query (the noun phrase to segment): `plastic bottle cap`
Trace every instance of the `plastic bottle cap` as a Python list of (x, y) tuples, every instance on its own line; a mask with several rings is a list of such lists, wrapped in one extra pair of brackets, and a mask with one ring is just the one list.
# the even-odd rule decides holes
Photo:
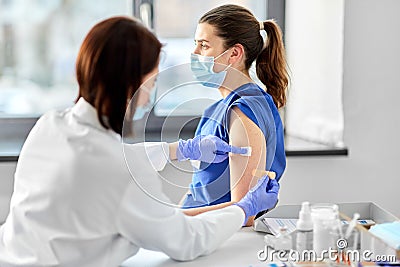
[(301, 209), (299, 213), (299, 219), (297, 222), (296, 226), (297, 230), (309, 231), (313, 229), (313, 223), (311, 215), (310, 204), (309, 202), (303, 202), (302, 205)]

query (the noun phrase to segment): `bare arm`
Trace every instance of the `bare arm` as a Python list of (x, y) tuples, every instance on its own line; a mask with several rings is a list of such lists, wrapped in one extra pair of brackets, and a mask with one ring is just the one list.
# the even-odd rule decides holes
[(264, 135), (256, 124), (252, 121), (238, 108), (234, 107), (231, 115), (229, 136), (231, 145), (243, 147), (248, 146), (252, 147), (252, 153), (250, 157), (246, 157), (236, 154), (230, 154), (231, 201), (236, 202), (243, 198), (250, 188), (256, 184), (257, 180), (253, 180), (252, 171), (255, 169), (259, 169), (264, 170), (266, 161), (266, 144)]
[(184, 208), (183, 213), (190, 216), (194, 216), (208, 211), (220, 209), (231, 205), (235, 202), (229, 201), (231, 202), (226, 202), (215, 205), (202, 207), (196, 208), (185, 209)]
[[(252, 147), (252, 153), (250, 157), (245, 157), (235, 154), (230, 154), (230, 173), (231, 195), (231, 201), (236, 202), (243, 198), (249, 190), (252, 187), (257, 183), (257, 179), (253, 178), (252, 171), (255, 169), (259, 169), (264, 170), (266, 162), (266, 145), (265, 138), (259, 127), (252, 121), (238, 108), (234, 107), (231, 113), (230, 124), (230, 129), (229, 136), (231, 145), (243, 147), (248, 146)], [(251, 217), (246, 225), (252, 225), (254, 217)]]
[[(230, 144), (236, 146), (243, 147), (248, 146), (252, 146), (252, 154), (250, 158), (235, 154), (230, 155), (231, 200), (232, 201), (216, 205), (184, 210), (184, 214), (193, 216), (207, 211), (219, 209), (231, 205), (231, 204), (239, 201), (247, 193), (250, 188), (256, 184), (256, 179), (253, 180), (252, 171), (255, 169), (265, 170), (266, 148), (265, 137), (257, 125), (248, 118), (240, 109), (235, 107), (231, 113), (229, 131)], [(251, 225), (254, 218), (251, 218), (246, 225)]]

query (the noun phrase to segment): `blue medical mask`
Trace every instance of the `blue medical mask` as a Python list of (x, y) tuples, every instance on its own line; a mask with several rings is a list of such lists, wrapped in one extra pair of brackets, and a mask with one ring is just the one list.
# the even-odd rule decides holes
[(196, 54), (191, 53), (191, 69), (193, 73), (197, 80), (201, 82), (201, 84), (208, 87), (217, 88), (221, 86), (225, 79), (227, 73), (227, 69), (232, 65), (230, 63), (223, 71), (216, 73), (213, 69), (215, 64), (215, 60), (227, 52), (227, 50), (215, 58), (211, 56), (204, 56)]
[(141, 87), (141, 90), (143, 90), (149, 94), (149, 99), (147, 103), (143, 106), (137, 106), (133, 117), (133, 121), (142, 119), (145, 115), (145, 114), (151, 110), (154, 105), (156, 98), (156, 90), (157, 92), (156, 84), (154, 84), (153, 88), (152, 88), (149, 90), (143, 87)]

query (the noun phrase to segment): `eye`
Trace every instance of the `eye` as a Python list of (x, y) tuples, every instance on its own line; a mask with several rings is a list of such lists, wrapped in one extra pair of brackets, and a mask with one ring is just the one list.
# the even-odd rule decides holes
[(204, 50), (208, 49), (210, 47), (204, 42), (201, 43), (201, 48)]

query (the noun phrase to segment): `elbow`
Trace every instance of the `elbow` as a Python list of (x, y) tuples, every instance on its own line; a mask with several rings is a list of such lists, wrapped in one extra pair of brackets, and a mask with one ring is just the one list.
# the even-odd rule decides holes
[(187, 261), (191, 261), (197, 258), (201, 255), (204, 255), (204, 253), (200, 253), (194, 249), (190, 248), (189, 246), (183, 245), (178, 252), (177, 250), (176, 253), (169, 253), (169, 257), (174, 260), (177, 261), (183, 262)]
[(170, 247), (168, 255), (171, 259), (178, 261), (192, 261), (200, 256), (207, 255), (211, 253), (215, 250), (217, 246), (215, 240), (214, 240), (216, 235), (215, 230), (215, 223), (210, 220), (204, 225), (204, 221), (191, 217), (187, 218), (193, 218), (193, 222), (195, 221), (197, 222), (190, 225), (192, 229), (188, 231), (189, 235), (185, 235), (185, 239), (180, 242), (175, 243), (175, 247)]
[(182, 262), (191, 261), (197, 258), (199, 256), (189, 255), (178, 255), (176, 256), (170, 256), (170, 258), (176, 261)]

